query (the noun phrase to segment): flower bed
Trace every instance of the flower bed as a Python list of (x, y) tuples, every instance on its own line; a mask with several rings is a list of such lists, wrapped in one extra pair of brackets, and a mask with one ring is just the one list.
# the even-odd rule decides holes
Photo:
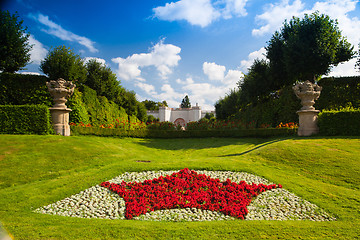
[[(34, 211), (38, 213), (58, 215), (70, 217), (91, 218), (116, 219), (125, 219), (126, 203), (119, 195), (106, 188), (96, 185), (81, 192), (59, 201), (39, 208)], [(247, 207), (249, 213), (245, 216), (245, 220), (299, 220), (326, 221), (337, 220), (317, 206), (309, 202), (282, 188), (276, 188), (264, 192), (258, 195)], [(226, 215), (220, 212), (195, 208), (183, 208), (181, 209), (174, 209), (158, 210), (146, 213), (133, 218), (135, 220), (170, 221), (195, 221), (236, 220), (237, 218)], [(219, 179), (220, 182), (225, 182), (228, 178), (233, 182), (237, 183), (244, 181), (249, 184), (261, 184), (271, 185), (272, 183), (265, 179), (248, 173), (241, 172), (196, 170), (198, 174), (204, 174), (212, 178)], [(120, 184), (124, 181), (129, 182), (141, 182), (164, 176), (171, 175), (179, 171), (148, 171), (146, 172), (127, 172), (107, 182)]]
[(253, 198), (265, 191), (281, 187), (281, 185), (247, 184), (244, 180), (239, 183), (232, 182), (229, 178), (224, 182), (196, 172), (186, 168), (169, 176), (156, 178), (151, 180), (146, 180), (142, 183), (134, 182), (127, 183), (124, 181), (120, 184), (104, 182), (100, 185), (109, 189), (125, 199), (126, 205), (126, 210), (125, 217), (128, 219), (156, 210), (178, 208), (197, 208), (205, 210), (218, 211), (231, 216), (243, 219), (248, 212), (247, 207)]

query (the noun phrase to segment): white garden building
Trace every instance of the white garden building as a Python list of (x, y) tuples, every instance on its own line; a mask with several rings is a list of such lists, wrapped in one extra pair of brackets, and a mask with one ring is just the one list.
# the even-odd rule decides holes
[(195, 107), (187, 108), (175, 108), (177, 109), (166, 107), (159, 107), (159, 110), (151, 111), (147, 111), (147, 114), (159, 119), (160, 122), (169, 121), (167, 122), (172, 122), (177, 125), (181, 124), (181, 126), (185, 127), (187, 123), (193, 121), (197, 121), (204, 117), (206, 113), (211, 113), (215, 114), (215, 112), (213, 111), (202, 111), (200, 105), (199, 107), (197, 103)]

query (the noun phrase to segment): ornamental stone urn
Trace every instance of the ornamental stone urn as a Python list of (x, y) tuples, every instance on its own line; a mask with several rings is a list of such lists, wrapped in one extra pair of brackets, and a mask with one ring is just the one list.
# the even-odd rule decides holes
[(299, 123), (298, 136), (310, 136), (319, 132), (319, 129), (317, 125), (317, 118), (320, 111), (315, 109), (313, 106), (315, 104), (315, 100), (319, 98), (322, 88), (316, 84), (314, 84), (307, 80), (307, 81), (300, 83), (296, 84), (293, 88), (296, 95), (301, 101), (302, 107), (297, 113), (299, 116)]
[(67, 98), (72, 95), (76, 86), (71, 81), (67, 81), (61, 78), (55, 80), (50, 80), (50, 82), (46, 82), (46, 84), (50, 93), (53, 98), (54, 102), (55, 103), (53, 107), (49, 109), (51, 113), (52, 118), (52, 122), (55, 133), (65, 136), (70, 136), (69, 114), (72, 110), (68, 108), (65, 104), (67, 102)]

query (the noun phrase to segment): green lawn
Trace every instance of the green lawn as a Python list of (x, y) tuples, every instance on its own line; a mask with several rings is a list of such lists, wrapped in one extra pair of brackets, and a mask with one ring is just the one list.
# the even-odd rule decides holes
[[(17, 239), (128, 239), (132, 238), (145, 239), (167, 239), (171, 238), (186, 239), (352, 239), (359, 238), (360, 226), (360, 138), (339, 137), (335, 138), (298, 138), (260, 139), (209, 138), (203, 139), (155, 139), (109, 138), (82, 136), (64, 137), (58, 136), (0, 135), (0, 220), (5, 228)], [(177, 170), (185, 167), (193, 169), (244, 171), (264, 177), (273, 182), (282, 184), (284, 188), (309, 201), (316, 204), (337, 217), (337, 222), (288, 221), (240, 221), (194, 222), (159, 222), (124, 220), (83, 219), (39, 214), (32, 212), (36, 208), (58, 201), (127, 171), (160, 170)]]

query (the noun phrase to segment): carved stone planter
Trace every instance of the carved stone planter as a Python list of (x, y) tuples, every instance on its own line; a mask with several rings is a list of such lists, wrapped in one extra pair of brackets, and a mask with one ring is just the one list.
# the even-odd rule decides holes
[(315, 104), (315, 100), (319, 98), (322, 88), (316, 84), (314, 84), (309, 81), (302, 82), (304, 83), (299, 83), (293, 87), (293, 89), (296, 95), (301, 101), (302, 107), (297, 113), (299, 116), (299, 123), (298, 136), (310, 136), (319, 132), (319, 129), (317, 125), (317, 118), (320, 111), (315, 109), (313, 106)]
[(67, 98), (74, 92), (75, 85), (70, 81), (66, 81), (60, 77), (58, 80), (52, 80), (46, 84), (50, 93), (53, 97), (54, 105), (50, 110), (52, 118), (52, 122), (55, 133), (65, 136), (70, 136), (69, 115), (70, 110), (65, 104), (67, 102)]

